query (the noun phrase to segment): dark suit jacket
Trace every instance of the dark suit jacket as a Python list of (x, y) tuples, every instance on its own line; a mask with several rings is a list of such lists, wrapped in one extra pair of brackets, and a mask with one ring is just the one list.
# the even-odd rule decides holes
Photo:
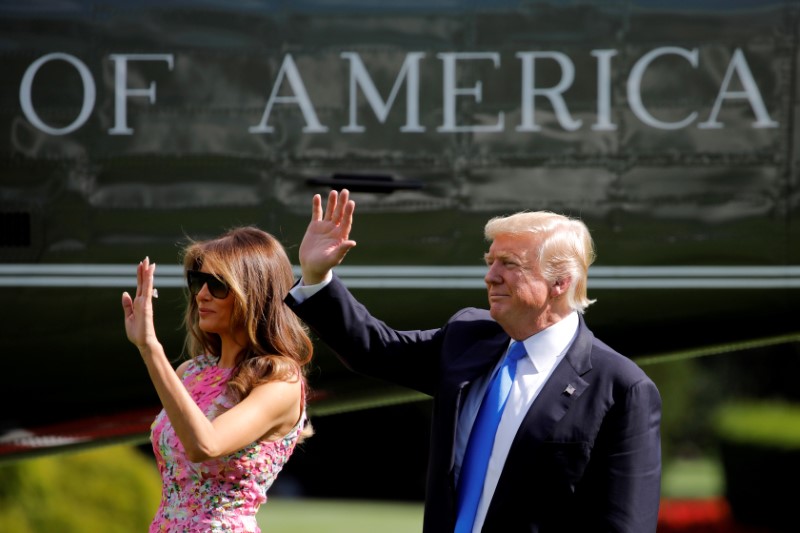
[[(486, 517), (482, 532), (597, 533), (613, 532), (650, 533), (656, 530), (660, 491), (660, 397), (656, 387), (640, 368), (594, 337), (581, 318), (576, 339), (535, 400), (516, 434)], [(434, 397), (424, 520), (424, 533), (452, 533), (455, 521), (454, 446), (458, 413), (472, 382), (492, 369), (504, 352), (510, 338), (485, 310), (470, 308), (459, 311), (440, 329), (421, 331), (396, 331), (370, 315), (336, 277), (326, 288), (298, 305), (290, 295), (285, 302), (354, 371), (418, 390)]]

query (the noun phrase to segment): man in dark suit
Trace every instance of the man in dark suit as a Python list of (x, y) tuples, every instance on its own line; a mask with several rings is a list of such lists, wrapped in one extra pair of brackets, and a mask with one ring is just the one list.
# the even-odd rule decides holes
[[(593, 242), (583, 222), (547, 212), (521, 213), (488, 221), (484, 232), (491, 245), (486, 255), (489, 311), (472, 308), (459, 311), (440, 329), (421, 331), (396, 331), (369, 314), (331, 271), (356, 244), (349, 238), (355, 205), (345, 190), (330, 192), (324, 214), (319, 194), (312, 200), (312, 218), (300, 248), (302, 277), (285, 301), (352, 370), (421, 391), (434, 398), (424, 521), (424, 532), (648, 533), (656, 530), (660, 491), (660, 396), (653, 382), (632, 362), (596, 339), (583, 320), (583, 311), (591, 303), (586, 294), (587, 271), (594, 258)], [(483, 412), (487, 405), (496, 405), (494, 417)], [(473, 443), (488, 435), (488, 444)]]

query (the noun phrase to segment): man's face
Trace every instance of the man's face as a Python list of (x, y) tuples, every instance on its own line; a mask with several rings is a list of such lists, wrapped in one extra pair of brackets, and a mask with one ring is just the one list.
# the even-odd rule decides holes
[(536, 258), (540, 238), (534, 234), (506, 235), (501, 234), (496, 237), (485, 256), (488, 269), (485, 279), (487, 289), (491, 315), (504, 329), (508, 333), (519, 340), (540, 331), (550, 325), (545, 313), (548, 309), (550, 297), (550, 285), (541, 277)]

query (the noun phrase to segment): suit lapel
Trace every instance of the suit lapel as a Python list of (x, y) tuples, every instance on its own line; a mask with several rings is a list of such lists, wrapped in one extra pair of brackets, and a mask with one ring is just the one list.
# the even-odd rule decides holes
[(504, 353), (510, 340), (509, 336), (502, 332), (489, 339), (469, 345), (448, 367), (449, 376), (451, 380), (459, 384), (465, 382), (470, 383), (488, 372), (497, 363)]
[(512, 491), (517, 489), (503, 480), (509, 477), (506, 473), (507, 468), (513, 469), (515, 464), (520, 464), (518, 457), (522, 454), (536, 453), (530, 449), (530, 442), (540, 443), (551, 439), (555, 427), (586, 389), (589, 383), (581, 377), (591, 370), (591, 348), (594, 337), (580, 316), (578, 332), (575, 340), (565, 355), (565, 359), (558, 364), (529, 409), (516, 434), (510, 449), (487, 515), (487, 522), (493, 514), (492, 510), (495, 506), (495, 502), (501, 502), (510, 497)]
[(503, 355), (510, 340), (509, 336), (502, 332), (489, 339), (469, 345), (448, 367), (448, 375), (446, 380), (449, 384), (445, 389), (450, 398), (445, 399), (446, 405), (453, 406), (450, 415), (450, 430), (448, 436), (443, 436), (443, 442), (450, 442), (449, 459), (447, 465), (448, 470), (451, 474), (455, 459), (455, 446), (457, 426), (459, 418), (471, 384), (477, 379), (489, 373)]
[(555, 425), (562, 419), (572, 405), (589, 385), (566, 359), (557, 366), (531, 406), (523, 420), (512, 444), (511, 452), (522, 438), (520, 434), (524, 431), (530, 438), (531, 434), (537, 443), (551, 438)]
[(586, 327), (581, 316), (577, 335), (575, 340), (565, 355), (565, 359), (558, 364), (529, 409), (512, 444), (511, 452), (519, 445), (519, 441), (524, 440), (520, 434), (525, 431), (528, 437), (532, 436), (537, 443), (551, 438), (552, 431), (557, 422), (561, 420), (573, 403), (579, 398), (589, 384), (581, 377), (591, 370), (591, 347), (594, 336)]

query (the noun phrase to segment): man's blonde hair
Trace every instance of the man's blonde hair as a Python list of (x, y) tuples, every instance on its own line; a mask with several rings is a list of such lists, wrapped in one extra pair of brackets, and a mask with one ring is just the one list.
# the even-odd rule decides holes
[(596, 300), (589, 300), (587, 296), (587, 287), (588, 269), (595, 259), (594, 244), (588, 229), (582, 221), (547, 211), (536, 212), (520, 212), (506, 217), (495, 217), (487, 222), (484, 232), (487, 240), (492, 241), (498, 236), (507, 234), (516, 235), (530, 233), (541, 236), (540, 246), (535, 252), (541, 274), (551, 284), (568, 276), (572, 281), (566, 296), (569, 307), (581, 313)]

